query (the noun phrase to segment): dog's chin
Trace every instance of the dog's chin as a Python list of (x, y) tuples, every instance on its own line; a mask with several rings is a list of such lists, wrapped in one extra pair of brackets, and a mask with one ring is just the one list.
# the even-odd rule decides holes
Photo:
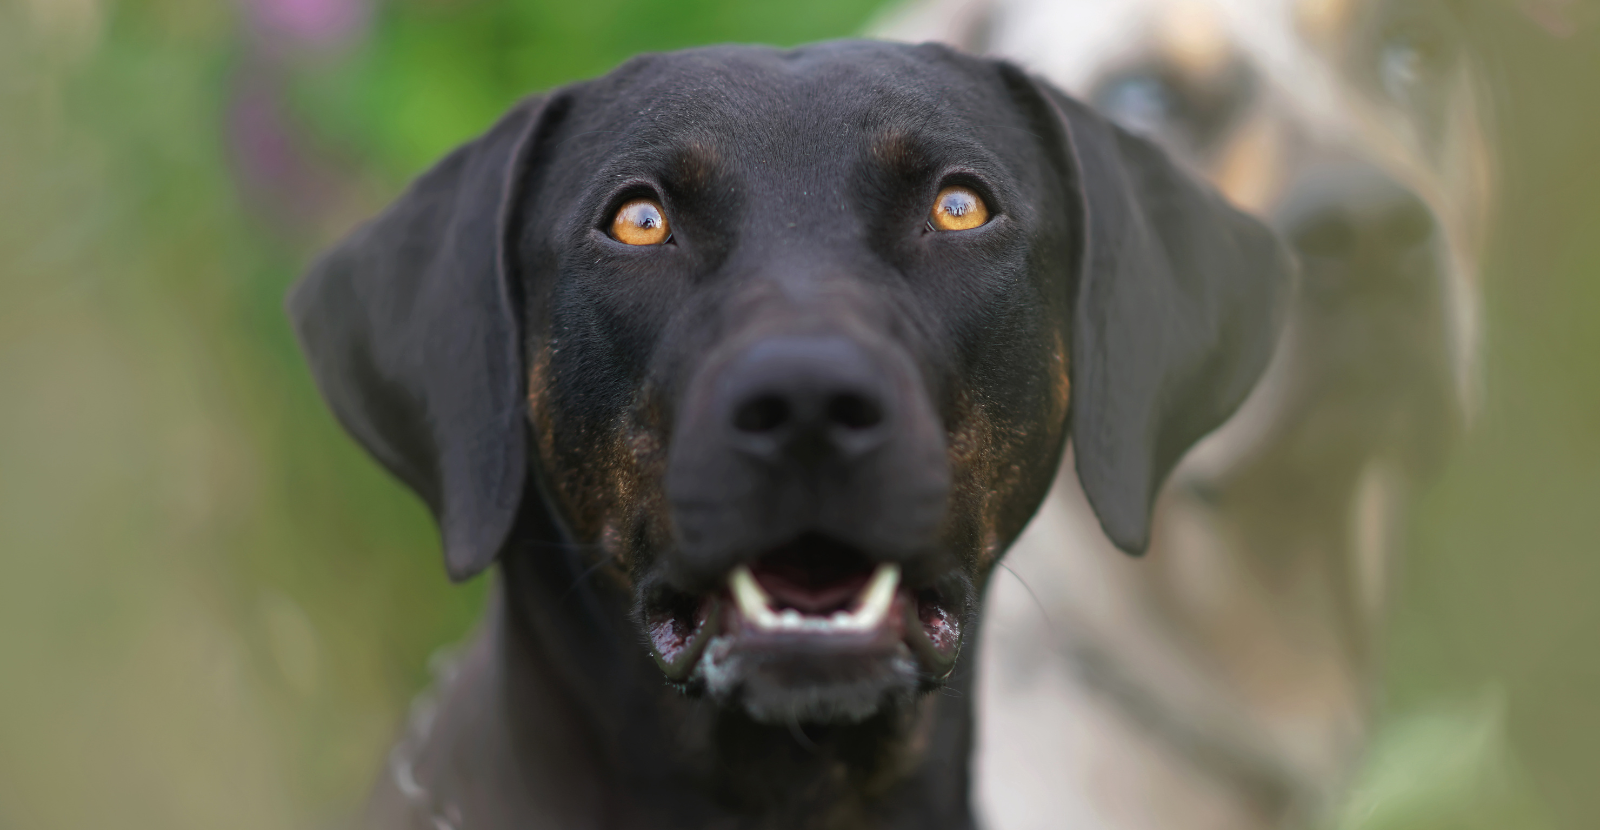
[(645, 621), (654, 657), (669, 681), (764, 723), (855, 723), (936, 687), (952, 670), (961, 642), (959, 618), (937, 588), (905, 585), (898, 565), (874, 562), (851, 547), (808, 534), (747, 564), (734, 567), (715, 589), (697, 594), (665, 591), (646, 604)]

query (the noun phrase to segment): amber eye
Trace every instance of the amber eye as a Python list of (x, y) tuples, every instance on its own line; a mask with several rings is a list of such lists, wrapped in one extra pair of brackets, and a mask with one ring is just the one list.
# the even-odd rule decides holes
[(929, 218), (930, 225), (934, 230), (950, 231), (965, 230), (977, 227), (986, 223), (989, 217), (989, 211), (982, 199), (976, 192), (968, 188), (959, 186), (950, 186), (941, 190), (936, 199)]
[(660, 205), (652, 199), (638, 198), (627, 202), (619, 208), (612, 222), (611, 231), (612, 237), (628, 245), (645, 246), (662, 244), (670, 238), (670, 229)]

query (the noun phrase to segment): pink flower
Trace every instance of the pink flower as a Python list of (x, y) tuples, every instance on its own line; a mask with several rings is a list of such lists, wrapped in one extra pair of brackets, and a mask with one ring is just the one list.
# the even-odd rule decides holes
[(268, 38), (289, 41), (291, 45), (303, 45), (317, 47), (328, 47), (349, 41), (363, 29), (367, 21), (369, 10), (364, 0), (245, 0), (250, 16), (259, 32)]

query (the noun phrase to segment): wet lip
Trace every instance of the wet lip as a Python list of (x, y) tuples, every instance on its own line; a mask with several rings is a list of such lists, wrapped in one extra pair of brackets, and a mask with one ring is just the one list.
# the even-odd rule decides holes
[(916, 590), (902, 582), (901, 568), (893, 563), (876, 563), (847, 545), (809, 534), (730, 570), (718, 588), (700, 596), (680, 595), (661, 598), (647, 611), (647, 626), (655, 659), (670, 680), (681, 682), (690, 678), (709, 642), (721, 636), (738, 647), (809, 655), (810, 659), (826, 659), (829, 654), (888, 653), (904, 642), (929, 676), (941, 680), (953, 667), (959, 646), (959, 623), (934, 589)]

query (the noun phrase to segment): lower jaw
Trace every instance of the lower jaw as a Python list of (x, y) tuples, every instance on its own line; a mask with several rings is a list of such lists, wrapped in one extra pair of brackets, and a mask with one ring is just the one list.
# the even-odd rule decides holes
[(861, 722), (885, 709), (908, 702), (932, 686), (904, 642), (884, 650), (816, 656), (741, 647), (738, 637), (712, 636), (692, 674), (689, 684), (724, 706), (736, 706), (757, 722), (773, 724), (833, 724)]

